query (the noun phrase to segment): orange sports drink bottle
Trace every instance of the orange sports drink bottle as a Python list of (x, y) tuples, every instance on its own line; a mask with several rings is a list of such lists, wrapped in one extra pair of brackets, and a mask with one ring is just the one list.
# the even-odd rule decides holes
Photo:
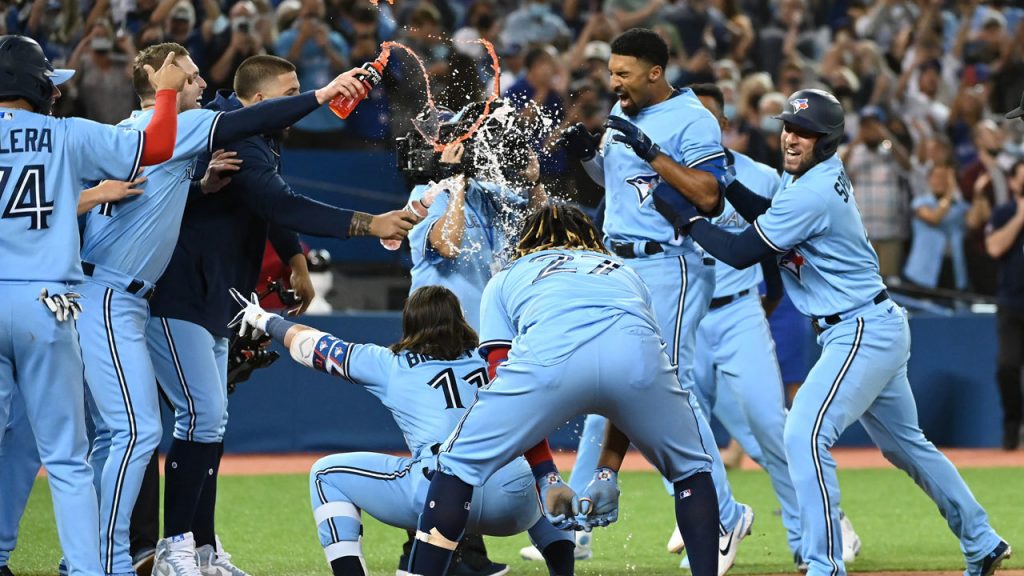
[(361, 68), (369, 72), (361, 78), (365, 87), (365, 92), (360, 96), (353, 98), (338, 96), (331, 100), (329, 104), (331, 110), (340, 118), (345, 119), (382, 79), (383, 75), (383, 71), (387, 64), (390, 51), (386, 47), (374, 61), (364, 64)]

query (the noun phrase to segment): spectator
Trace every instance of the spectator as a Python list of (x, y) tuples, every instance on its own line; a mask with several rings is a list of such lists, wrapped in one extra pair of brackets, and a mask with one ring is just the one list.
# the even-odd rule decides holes
[(136, 54), (131, 35), (123, 34), (116, 38), (109, 21), (101, 20), (95, 24), (90, 32), (82, 38), (68, 62), (68, 66), (78, 71), (72, 80), (78, 101), (82, 105), (84, 117), (106, 124), (116, 124), (129, 116), (136, 107), (137, 101), (131, 78), (131, 64)]
[(530, 50), (525, 57), (525, 75), (506, 91), (506, 97), (519, 109), (526, 108), (528, 103), (532, 101), (537, 104), (548, 114), (560, 116), (562, 105), (562, 99), (559, 93), (558, 62), (550, 47), (538, 47)]
[[(281, 33), (277, 45), (278, 54), (296, 64), (301, 88), (306, 90), (316, 86), (323, 86), (347, 67), (349, 47), (339, 32), (331, 30), (325, 20), (325, 6), (323, 0), (302, 0), (302, 7), (298, 17), (289, 29)], [(289, 138), (294, 145), (316, 147), (330, 147), (345, 125), (325, 105), (297, 123), (291, 130)]]
[(658, 22), (662, 21), (665, 9), (668, 4), (667, 0), (604, 0), (603, 11), (608, 14), (621, 30), (625, 30), (636, 27), (653, 28)]
[(726, 53), (721, 55), (729, 58), (733, 61), (742, 63), (748, 60), (750, 50), (756, 40), (751, 18), (740, 9), (739, 0), (720, 0), (720, 10), (724, 18), (723, 24), (728, 36), (727, 48)]
[[(205, 77), (208, 83), (206, 94), (208, 99), (213, 98), (219, 90), (231, 90), (235, 73), (243, 61), (251, 56), (265, 53), (262, 38), (258, 30), (259, 14), (255, 4), (249, 0), (240, 0), (233, 5), (228, 12), (229, 26), (222, 31), (213, 36), (209, 46), (210, 64), (209, 72)], [(328, 32), (321, 31), (326, 36)]]
[(777, 170), (781, 170), (781, 135), (783, 122), (777, 117), (783, 113), (787, 102), (787, 97), (779, 92), (771, 92), (762, 97), (759, 101), (758, 106), (759, 121), (758, 125), (760, 133), (765, 143), (766, 154), (762, 162)]
[(475, 0), (469, 7), (466, 19), (467, 25), (457, 30), (453, 36), (454, 45), (456, 50), (478, 60), (487, 58), (489, 64), (489, 57), (483, 45), (474, 42), (482, 38), (488, 40), (493, 44), (497, 42), (500, 27), (495, 5), (492, 0)]
[[(900, 109), (904, 118), (913, 125), (919, 138), (929, 136), (934, 133), (944, 131), (950, 118), (950, 110), (939, 96), (942, 66), (938, 60), (929, 60), (919, 64), (914, 68), (916, 75), (906, 72), (900, 78), (896, 92), (902, 96)], [(917, 77), (912, 88), (907, 85), (915, 75)]]
[(938, 287), (944, 261), (947, 254), (951, 257), (954, 281), (952, 286), (959, 290), (967, 290), (968, 282), (963, 242), (966, 231), (966, 215), (969, 209), (968, 204), (960, 197), (953, 168), (948, 165), (940, 164), (931, 167), (927, 181), (927, 189), (916, 196), (911, 205), (913, 211), (911, 248), (903, 272), (904, 277), (915, 284), (930, 288)]
[(509, 44), (518, 44), (524, 46), (539, 44), (553, 44), (563, 49), (567, 47), (571, 38), (571, 33), (568, 27), (560, 16), (552, 11), (548, 0), (526, 0), (521, 7), (509, 14), (505, 22), (501, 36), (502, 42)]
[[(219, 4), (216, 0), (205, 0), (204, 6), (205, 18), (202, 24), (196, 28), (196, 11), (192, 4), (189, 0), (178, 0), (163, 21), (165, 41), (177, 42), (187, 48), (194, 61), (201, 70), (205, 70), (207, 65), (207, 45), (213, 37), (214, 24), (221, 15)], [(212, 50), (212, 54), (219, 53)]]
[(797, 56), (813, 61), (819, 60), (823, 53), (822, 44), (819, 34), (814, 28), (812, 20), (807, 13), (807, 8), (804, 0), (781, 0), (777, 13), (770, 23), (760, 31), (758, 43), (759, 68), (768, 72), (774, 78), (778, 77), (781, 65), (786, 59)]
[(902, 266), (903, 243), (907, 236), (906, 198), (901, 183), (910, 167), (909, 153), (885, 126), (886, 115), (882, 109), (875, 107), (862, 109), (859, 128), (855, 137), (844, 153), (843, 161), (848, 175), (854, 186), (857, 201), (867, 233), (878, 257), (881, 276), (886, 277), (899, 274)]
[(1024, 360), (1024, 252), (1024, 162), (1018, 161), (1010, 170), (1010, 184), (1013, 194), (1012, 199), (997, 208), (986, 230), (985, 244), (988, 254), (999, 263), (998, 309), (997, 316), (999, 347), (997, 378), (1004, 415), (1002, 445), (1005, 450), (1016, 450), (1019, 446), (1024, 401), (1021, 390), (1021, 370)]
[(738, 97), (736, 101), (736, 116), (730, 126), (730, 132), (736, 132), (729, 138), (732, 148), (749, 156), (756, 161), (768, 164), (770, 163), (768, 146), (760, 130), (760, 116), (758, 107), (761, 99), (766, 93), (775, 90), (770, 75), (760, 72), (751, 74), (744, 78), (740, 85)]

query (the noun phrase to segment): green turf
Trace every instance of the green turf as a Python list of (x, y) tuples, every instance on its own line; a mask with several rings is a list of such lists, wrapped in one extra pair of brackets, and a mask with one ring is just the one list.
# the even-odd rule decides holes
[[(255, 576), (329, 575), (312, 526), (306, 476), (222, 477), (219, 490), (219, 534), (237, 563)], [(854, 571), (945, 569), (955, 570), (964, 567), (957, 543), (930, 500), (903, 474), (894, 470), (849, 470), (839, 473), (845, 507), (863, 541), (863, 553), (851, 567)], [(679, 574), (677, 556), (670, 556), (663, 550), (673, 522), (672, 505), (654, 473), (624, 473), (620, 479), (624, 493), (619, 523), (594, 533), (595, 558), (577, 565), (578, 575)], [(794, 572), (780, 521), (772, 512), (778, 507), (764, 472), (737, 472), (730, 475), (734, 491), (743, 501), (753, 506), (757, 514), (752, 535), (742, 543), (734, 574)], [(962, 472), (1004, 538), (1024, 547), (1024, 469), (973, 469)], [(33, 494), (22, 528), (21, 543), (10, 564), (19, 575), (53, 575), (59, 555), (47, 487), (43, 482)], [(364, 550), (372, 574), (392, 575), (405, 533), (366, 518)], [(525, 535), (509, 538), (487, 538), (492, 558), (512, 564), (513, 573), (547, 575), (541, 564), (519, 561), (518, 549), (528, 543)], [(1024, 567), (1019, 557), (1007, 563), (1008, 567)]]

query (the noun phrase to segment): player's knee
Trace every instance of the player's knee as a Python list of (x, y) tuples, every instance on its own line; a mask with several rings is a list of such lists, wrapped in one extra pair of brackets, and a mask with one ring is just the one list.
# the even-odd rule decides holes
[(788, 418), (783, 431), (783, 441), (787, 457), (790, 462), (803, 460), (809, 458), (812, 446), (810, 440), (812, 433), (812, 427), (793, 418)]
[(136, 450), (146, 452), (151, 452), (157, 448), (160, 442), (162, 435), (162, 423), (158, 417), (153, 419), (139, 419), (136, 426), (135, 439)]

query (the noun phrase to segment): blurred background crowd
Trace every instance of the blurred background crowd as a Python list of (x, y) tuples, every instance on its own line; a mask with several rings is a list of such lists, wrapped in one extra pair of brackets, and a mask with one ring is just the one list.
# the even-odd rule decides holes
[[(57, 111), (115, 124), (135, 108), (129, 65), (137, 49), (171, 39), (187, 46), (209, 86), (204, 98), (212, 99), (217, 89), (230, 89), (235, 69), (248, 56), (260, 53), (278, 54), (296, 63), (303, 88), (322, 85), (331, 76), (375, 58), (384, 39), (402, 42), (422, 57), (436, 102), (456, 110), (487, 95), (493, 86), (492, 60), (475, 38), (492, 41), (500, 58), (502, 94), (520, 107), (533, 100), (551, 121), (550, 138), (538, 143), (545, 181), (555, 193), (593, 207), (601, 191), (551, 143), (560, 128), (579, 121), (597, 131), (614, 102), (606, 71), (611, 39), (623, 29), (641, 25), (658, 31), (672, 48), (667, 75), (675, 86), (714, 81), (724, 90), (730, 126), (723, 143), (775, 168), (780, 164), (778, 115), (790, 93), (800, 88), (823, 87), (841, 99), (847, 111), (847, 141), (841, 149), (868, 233), (879, 255), (883, 275), (906, 283), (994, 294), (997, 266), (985, 249), (984, 230), (994, 207), (1024, 195), (1024, 123), (1003, 121), (1002, 114), (1018, 105), (1024, 85), (1024, 9), (1016, 3), (967, 0), (423, 0), (398, 0), (376, 6), (365, 0), (24, 0), (6, 4), (3, 32), (29, 35), (40, 42), (55, 65), (78, 69)], [(286, 147), (388, 149), (424, 104), (421, 74), (415, 64), (399, 53), (400, 65), (388, 65), (386, 79), (344, 123), (324, 108), (296, 125)]]

